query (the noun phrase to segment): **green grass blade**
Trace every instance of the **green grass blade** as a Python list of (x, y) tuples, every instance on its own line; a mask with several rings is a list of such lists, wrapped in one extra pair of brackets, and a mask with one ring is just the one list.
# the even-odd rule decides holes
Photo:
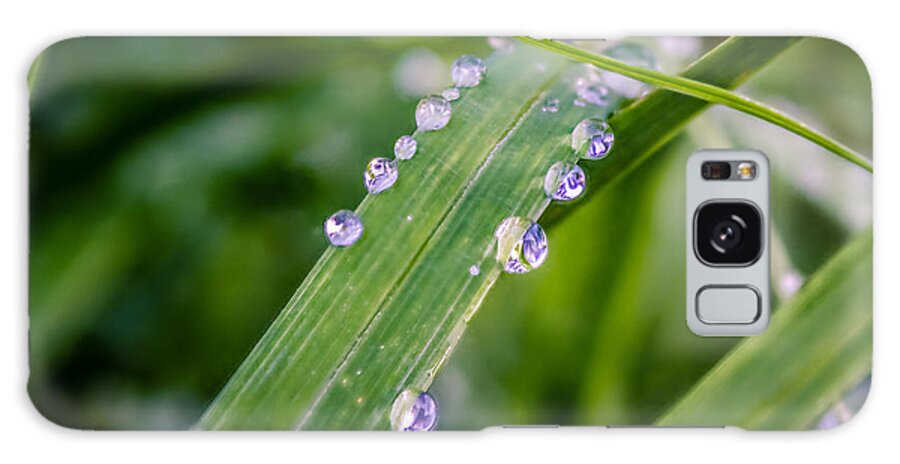
[[(466, 322), (500, 272), (491, 252), (495, 227), (509, 214), (537, 217), (547, 204), (541, 186), (544, 173), (553, 162), (575, 157), (568, 145), (568, 131), (595, 110), (571, 106), (555, 114), (541, 112), (539, 101), (549, 92), (567, 92), (556, 76), (570, 65), (564, 59), (542, 51), (524, 49), (489, 62), (489, 75), (479, 88), (465, 89), (448, 126), (440, 131), (418, 135), (419, 151), (412, 160), (401, 164), (398, 184), (382, 194), (367, 197), (357, 209), (367, 229), (362, 239), (349, 249), (329, 248), (289, 303), (201, 419), (200, 428), (253, 429), (353, 429), (386, 428), (392, 399), (405, 387), (425, 389), (460, 336)], [(471, 276), (467, 270), (474, 264), (482, 266), (479, 276)], [(538, 59), (545, 65), (542, 73), (533, 72)]]
[(794, 119), (782, 113), (750, 99), (720, 87), (683, 76), (669, 75), (637, 66), (630, 65), (609, 57), (593, 53), (565, 43), (548, 39), (535, 39), (527, 37), (518, 37), (524, 43), (546, 49), (578, 61), (589, 63), (603, 69), (607, 70), (675, 92), (701, 99), (713, 103), (721, 104), (774, 124), (798, 135), (820, 146), (842, 158), (871, 172), (873, 168), (870, 161), (850, 148)]
[(849, 243), (818, 271), (803, 289), (776, 312), (768, 330), (762, 335), (745, 340), (720, 362), (658, 421), (659, 425), (720, 425), (739, 426), (746, 429), (777, 429), (782, 430), (808, 428), (844, 393), (863, 380), (871, 372), (872, 336), (872, 295), (871, 290), (872, 272), (872, 235), (870, 229)]

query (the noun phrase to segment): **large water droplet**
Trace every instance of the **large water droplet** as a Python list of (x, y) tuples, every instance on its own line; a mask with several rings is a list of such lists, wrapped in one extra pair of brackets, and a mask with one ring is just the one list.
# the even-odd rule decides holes
[(556, 162), (550, 168), (545, 176), (544, 187), (546, 193), (550, 198), (560, 201), (570, 201), (579, 197), (585, 190), (585, 183), (586, 179), (584, 171), (576, 164), (569, 164), (562, 162)]
[(392, 406), (390, 417), (391, 426), (393, 430), (402, 431), (430, 431), (434, 429), (437, 423), (438, 415), (438, 410), (437, 405), (434, 399), (429, 393), (411, 389), (407, 389), (400, 393), (395, 400)]
[(455, 87), (447, 87), (441, 94), (442, 97), (449, 101), (454, 101), (458, 100), (460, 96), (460, 92), (459, 88)]
[(603, 158), (608, 155), (613, 146), (614, 140), (614, 135), (611, 129), (607, 123), (599, 119), (593, 118), (587, 118), (578, 123), (573, 130), (572, 135), (571, 147), (581, 157), (593, 160)]
[(415, 116), (417, 126), (420, 130), (427, 131), (431, 131), (438, 130), (446, 126), (450, 119), (452, 110), (449, 102), (444, 98), (440, 96), (430, 96), (421, 100), (416, 107)]
[[(657, 69), (657, 63), (652, 51), (647, 47), (642, 44), (631, 42), (622, 42), (611, 47), (603, 51), (603, 54), (629, 64), (648, 69)], [(602, 73), (602, 78), (605, 85), (614, 91), (628, 98), (635, 98), (641, 95), (645, 91), (649, 89), (649, 85), (644, 83), (621, 75), (616, 73), (606, 71)]]
[(396, 161), (386, 158), (377, 157), (372, 159), (368, 164), (364, 175), (366, 187), (370, 193), (375, 194), (379, 193), (389, 188), (396, 182), (398, 175)]
[(361, 236), (364, 229), (361, 220), (354, 212), (347, 210), (341, 210), (328, 217), (324, 223), (324, 231), (331, 244), (337, 246), (349, 246), (356, 242)]
[(497, 248), (497, 259), (503, 266), (505, 272), (513, 274), (526, 273), (541, 266), (547, 257), (548, 251), (548, 244), (546, 235), (539, 225), (525, 218), (513, 216), (505, 219), (498, 227), (495, 234), (498, 241)]
[(453, 63), (451, 71), (452, 79), (454, 83), (457, 87), (475, 87), (480, 83), (487, 69), (484, 61), (477, 57), (472, 55), (462, 55)]
[(552, 97), (544, 100), (542, 104), (542, 111), (546, 113), (555, 113), (559, 111), (560, 107), (560, 100), (557, 98), (552, 98)]
[(417, 148), (417, 141), (412, 137), (408, 135), (403, 135), (397, 139), (394, 145), (394, 153), (396, 158), (402, 160), (407, 160), (412, 158), (416, 154)]

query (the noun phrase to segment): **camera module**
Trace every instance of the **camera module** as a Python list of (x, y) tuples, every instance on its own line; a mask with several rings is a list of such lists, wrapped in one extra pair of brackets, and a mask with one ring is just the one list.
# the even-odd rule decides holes
[(705, 203), (698, 208), (695, 217), (694, 237), (695, 251), (699, 259), (709, 266), (749, 266), (759, 258), (762, 248), (762, 225), (761, 216), (757, 207), (749, 202), (739, 201), (724, 202), (717, 201)]

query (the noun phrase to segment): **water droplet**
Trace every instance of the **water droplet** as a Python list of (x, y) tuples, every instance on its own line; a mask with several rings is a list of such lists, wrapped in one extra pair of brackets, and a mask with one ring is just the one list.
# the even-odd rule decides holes
[[(603, 51), (603, 54), (629, 64), (648, 69), (657, 69), (657, 63), (652, 51), (647, 47), (642, 44), (633, 42), (622, 42), (611, 47)], [(650, 86), (642, 82), (611, 72), (605, 71), (601, 73), (603, 82), (606, 86), (617, 93), (629, 98), (636, 98), (642, 95)]]
[(386, 347), (384, 346), (386, 345), (382, 344), (380, 345), (379, 346), (379, 350), (382, 350)]
[(586, 179), (584, 171), (576, 164), (569, 164), (562, 162), (557, 162), (552, 165), (548, 171), (544, 181), (544, 188), (547, 195), (554, 200), (563, 201), (570, 201), (576, 199), (584, 192), (585, 188)]
[(554, 113), (558, 112), (560, 107), (560, 103), (559, 99), (555, 98), (547, 98), (543, 103), (541, 108), (543, 112), (548, 113)]
[(592, 104), (597, 106), (604, 107), (609, 103), (609, 88), (600, 81), (593, 72), (587, 76), (576, 79), (575, 86), (576, 93), (579, 99), (588, 104)]
[(413, 216), (411, 215), (407, 215), (406, 217), (406, 221), (409, 222), (411, 222), (413, 220)]
[(468, 270), (470, 275), (472, 276), (476, 276), (480, 274), (480, 267), (477, 265), (473, 264)]
[(355, 374), (358, 376), (360, 376), (363, 372), (363, 370), (359, 369), (361, 370), (357, 370)]
[(438, 130), (446, 126), (450, 119), (452, 110), (450, 104), (445, 98), (438, 96), (430, 96), (421, 100), (416, 107), (415, 116), (417, 126), (420, 130), (427, 131), (433, 131)]
[(362, 397), (357, 397), (356, 400), (356, 404), (359, 405), (363, 404), (364, 400), (364, 398)]
[(473, 55), (462, 55), (454, 61), (451, 70), (452, 80), (457, 87), (474, 87), (479, 85), (487, 69), (483, 60)]
[(586, 107), (587, 105), (584, 101), (579, 99), (575, 99), (572, 104), (578, 107)]
[(515, 43), (513, 39), (506, 37), (489, 37), (488, 42), (490, 47), (497, 51), (504, 52), (509, 52), (515, 48)]
[(411, 389), (407, 389), (400, 393), (393, 403), (390, 415), (390, 420), (393, 430), (402, 431), (430, 431), (434, 429), (437, 423), (438, 415), (438, 410), (437, 405), (434, 399), (429, 393)]
[(389, 188), (396, 182), (398, 175), (397, 167), (395, 161), (387, 158), (375, 157), (368, 164), (364, 175), (366, 187), (370, 193), (377, 194)]
[(417, 141), (412, 136), (404, 135), (397, 139), (394, 145), (394, 153), (396, 158), (402, 160), (407, 160), (412, 158), (416, 154), (417, 148)]
[(593, 118), (587, 118), (578, 123), (573, 130), (571, 146), (573, 150), (583, 158), (592, 159), (600, 159), (606, 157), (613, 146), (614, 140), (614, 135), (611, 129), (607, 123), (599, 119)]
[(360, 219), (354, 212), (347, 210), (340, 210), (329, 217), (324, 223), (324, 231), (331, 244), (337, 246), (349, 246), (356, 242), (361, 236), (364, 230), (363, 225)]
[(449, 101), (457, 101), (460, 97), (460, 92), (459, 88), (455, 87), (449, 87), (441, 93), (442, 97)]
[(503, 266), (505, 272), (512, 274), (526, 273), (541, 266), (547, 257), (548, 251), (548, 244), (546, 235), (539, 225), (525, 218), (513, 216), (504, 220), (498, 227), (495, 233), (497, 240), (497, 259)]

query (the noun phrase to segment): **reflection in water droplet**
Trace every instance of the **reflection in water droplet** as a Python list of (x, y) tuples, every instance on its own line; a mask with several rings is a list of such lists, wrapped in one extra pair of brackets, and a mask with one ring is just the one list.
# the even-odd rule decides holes
[(614, 135), (611, 129), (607, 123), (599, 119), (593, 118), (587, 118), (578, 123), (572, 132), (572, 139), (571, 146), (573, 150), (583, 158), (592, 159), (597, 159), (604, 158), (612, 148), (614, 141)]
[(328, 218), (324, 223), (324, 231), (331, 244), (337, 246), (349, 246), (356, 242), (361, 236), (364, 229), (361, 220), (354, 212), (347, 210), (340, 210)]
[(421, 100), (416, 107), (415, 116), (417, 127), (423, 131), (433, 131), (438, 130), (446, 126), (450, 119), (452, 110), (449, 102), (444, 98), (440, 96), (430, 96)]
[(455, 87), (449, 87), (441, 93), (442, 97), (449, 101), (454, 101), (458, 100), (460, 96), (460, 92), (459, 88)]
[(387, 158), (375, 157), (368, 164), (364, 175), (366, 186), (369, 192), (373, 194), (377, 194), (389, 188), (396, 182), (398, 175), (397, 167), (395, 161)]
[(451, 71), (452, 80), (457, 87), (474, 87), (479, 85), (487, 69), (483, 60), (473, 55), (462, 55), (454, 61)]
[(476, 276), (480, 274), (480, 267), (477, 265), (473, 264), (469, 269), (468, 271), (471, 276)]
[(417, 148), (417, 141), (412, 137), (408, 135), (403, 135), (397, 139), (394, 145), (394, 153), (396, 158), (402, 160), (407, 160), (412, 158), (416, 154)]
[(543, 103), (541, 108), (543, 112), (550, 113), (555, 113), (559, 111), (560, 105), (560, 100), (556, 98), (546, 98)]
[(556, 162), (551, 166), (546, 175), (544, 181), (544, 189), (547, 196), (554, 200), (563, 201), (570, 201), (576, 199), (585, 191), (586, 179), (584, 171), (576, 164), (569, 164), (562, 162)]
[(437, 423), (438, 415), (438, 410), (437, 405), (434, 399), (429, 393), (411, 389), (407, 389), (400, 393), (395, 400), (391, 408), (390, 419), (391, 426), (393, 430), (402, 431), (430, 431), (434, 429)]
[(497, 259), (503, 266), (505, 272), (512, 274), (526, 273), (541, 266), (548, 254), (548, 244), (546, 235), (539, 225), (525, 218), (513, 216), (505, 219), (498, 227), (495, 233), (497, 240)]

